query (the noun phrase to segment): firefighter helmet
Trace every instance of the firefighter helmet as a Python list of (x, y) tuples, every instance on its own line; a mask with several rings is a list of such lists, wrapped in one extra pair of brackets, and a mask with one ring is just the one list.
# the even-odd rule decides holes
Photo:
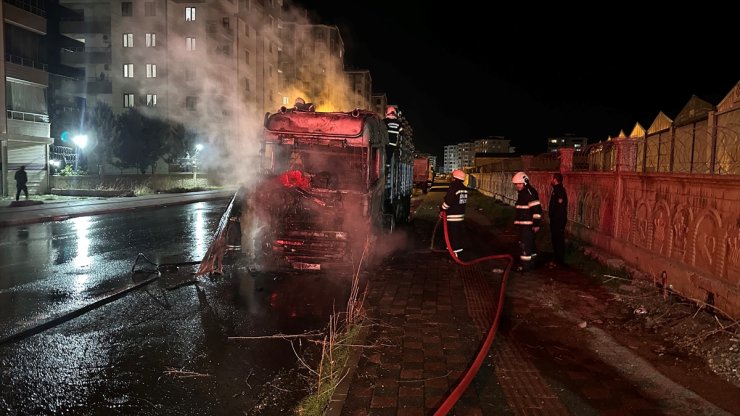
[(512, 183), (516, 184), (520, 183), (522, 184), (526, 184), (530, 181), (529, 180), (528, 176), (523, 172), (518, 172), (513, 176), (512, 181)]
[(389, 118), (396, 118), (397, 112), (395, 107), (393, 106), (387, 106), (386, 111), (386, 117)]
[(464, 180), (466, 175), (465, 172), (459, 169), (457, 169), (452, 172), (453, 179), (454, 178), (460, 180)]
[(294, 105), (296, 106), (301, 105), (305, 105), (305, 100), (303, 98), (299, 97), (296, 97)]

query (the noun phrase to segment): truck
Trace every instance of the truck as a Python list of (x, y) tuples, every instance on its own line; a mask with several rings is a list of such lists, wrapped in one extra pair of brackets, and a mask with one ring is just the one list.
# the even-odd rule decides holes
[(283, 108), (274, 114), (266, 113), (259, 155), (261, 178), (256, 184), (241, 187), (232, 198), (222, 216), (212, 243), (201, 262), (198, 274), (223, 273), (224, 258), (229, 253), (241, 254), (252, 267), (263, 270), (324, 270), (357, 265), (363, 253), (381, 233), (392, 231), (396, 225), (408, 219), (411, 204), (413, 144), (406, 138), (395, 146), (389, 146), (387, 128), (377, 113), (357, 109), (350, 112), (327, 112), (303, 111)]
[(413, 184), (417, 189), (421, 189), (425, 195), (433, 182), (435, 173), (429, 155), (416, 155), (414, 159), (413, 180)]

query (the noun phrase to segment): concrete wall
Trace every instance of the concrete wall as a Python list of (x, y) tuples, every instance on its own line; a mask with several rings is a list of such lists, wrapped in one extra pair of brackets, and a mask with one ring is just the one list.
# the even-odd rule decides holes
[(188, 189), (198, 187), (205, 187), (213, 185), (207, 174), (199, 172), (195, 181), (192, 173), (174, 173), (163, 175), (108, 175), (102, 177), (96, 175), (78, 176), (51, 176), (51, 194), (56, 190), (104, 190), (137, 191), (146, 188), (152, 191), (164, 191), (177, 188)]

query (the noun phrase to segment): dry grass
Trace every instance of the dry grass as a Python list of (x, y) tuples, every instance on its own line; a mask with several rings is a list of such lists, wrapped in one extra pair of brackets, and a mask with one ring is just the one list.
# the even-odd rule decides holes
[(347, 302), (346, 312), (332, 314), (329, 321), (327, 333), (321, 341), (315, 341), (321, 345), (321, 358), (317, 369), (310, 368), (304, 363), (314, 377), (313, 393), (302, 400), (295, 409), (296, 414), (308, 416), (318, 416), (324, 413), (337, 387), (347, 375), (349, 370), (347, 365), (353, 349), (358, 347), (356, 343), (362, 328), (362, 324), (365, 319), (364, 308), (367, 288), (360, 294), (360, 272), (365, 261), (370, 243), (366, 241), (361, 258), (352, 278), (352, 284), (349, 298)]

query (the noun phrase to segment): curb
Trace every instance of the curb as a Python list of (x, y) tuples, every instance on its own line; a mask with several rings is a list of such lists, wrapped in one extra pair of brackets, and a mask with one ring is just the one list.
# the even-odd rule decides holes
[[(345, 367), (346, 371), (342, 379), (335, 389), (330, 399), (326, 411), (322, 414), (325, 416), (340, 416), (342, 412), (348, 393), (358, 367), (359, 360), (362, 354), (362, 347), (353, 348)], [(361, 345), (365, 343), (369, 334), (369, 326), (363, 326), (357, 338), (357, 344)]]
[[(29, 214), (16, 218), (10, 218), (0, 219), (0, 227), (4, 227), (44, 222), (53, 221), (61, 221), (76, 217), (131, 211), (180, 205), (184, 205), (192, 203), (225, 199), (229, 197), (229, 194), (218, 193), (213, 195), (203, 196), (196, 198), (183, 194), (182, 199), (176, 200), (171, 199), (164, 201), (154, 198), (147, 201), (126, 201), (106, 202), (96, 201), (94, 204), (69, 207), (49, 207), (47, 213)], [(79, 210), (76, 212), (63, 212), (67, 210)], [(131, 202), (135, 202), (137, 205), (131, 205)]]

